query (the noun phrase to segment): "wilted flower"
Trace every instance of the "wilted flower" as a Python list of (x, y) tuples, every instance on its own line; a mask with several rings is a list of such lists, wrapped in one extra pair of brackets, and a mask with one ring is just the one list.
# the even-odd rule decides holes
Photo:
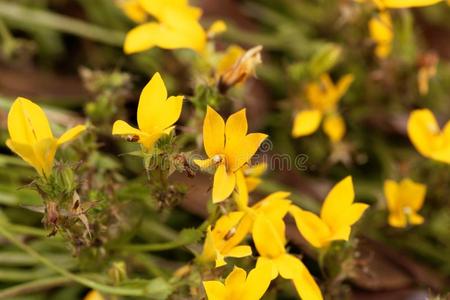
[(263, 47), (259, 45), (252, 48), (244, 52), (244, 50), (238, 46), (230, 46), (225, 55), (219, 63), (216, 73), (219, 75), (219, 82), (218, 84), (219, 90), (224, 91), (237, 84), (246, 80), (250, 76), (254, 76), (255, 72), (256, 66), (262, 62), (261, 57), (261, 52)]
[(427, 109), (420, 109), (418, 110), (414, 110), (410, 115), (407, 125), (407, 131), (411, 141), (419, 153), (420, 153), (424, 156), (441, 162), (450, 163), (450, 122), (447, 122), (442, 131), (440, 128), (432, 112)]
[(130, 137), (144, 146), (147, 150), (151, 150), (154, 144), (162, 135), (170, 133), (174, 128), (173, 124), (179, 119), (181, 113), (183, 101), (183, 96), (173, 96), (167, 97), (167, 91), (164, 83), (159, 73), (155, 73), (151, 80), (143, 89), (140, 97), (137, 112), (137, 121), (139, 129), (133, 127), (124, 121), (119, 120), (114, 123), (112, 131), (112, 135), (120, 135)]
[(285, 248), (286, 241), (285, 238), (285, 224), (281, 218), (275, 219), (269, 219), (263, 213), (259, 213), (256, 217), (253, 227), (252, 234), (256, 249), (260, 255), (258, 259), (257, 268), (259, 264), (268, 264), (272, 266), (271, 269), (272, 280), (279, 276), (294, 281), (297, 292), (302, 299), (313, 300), (323, 299), (321, 292), (319, 288), (311, 275), (300, 259), (288, 253)]
[(389, 224), (394, 227), (405, 227), (409, 224), (414, 225), (423, 223), (424, 221), (423, 217), (416, 213), (421, 209), (425, 199), (426, 186), (415, 182), (408, 178), (402, 180), (398, 183), (392, 180), (386, 180), (384, 184), (384, 191), (389, 211)]
[(309, 103), (309, 108), (301, 111), (296, 114), (291, 134), (295, 137), (300, 137), (309, 135), (313, 133), (318, 129), (323, 118), (324, 120), (323, 126), (325, 132), (333, 143), (340, 141), (345, 133), (345, 124), (337, 109), (337, 105), (339, 101), (346, 92), (353, 80), (353, 76), (349, 74), (342, 77), (335, 86), (328, 74), (325, 74), (320, 77), (320, 81), (311, 83), (306, 88), (306, 96)]
[(244, 269), (236, 267), (234, 269), (225, 280), (225, 284), (219, 281), (204, 281), (203, 283), (207, 296), (209, 300), (260, 300), (268, 288), (271, 281), (271, 265), (260, 263), (254, 269), (249, 272), (248, 277)]
[(368, 208), (368, 204), (358, 203), (353, 203), (354, 199), (354, 193), (352, 179), (349, 175), (334, 186), (327, 196), (324, 202), (321, 210), (320, 217), (311, 212), (307, 211), (292, 205), (290, 212), (295, 219), (297, 227), (304, 238), (312, 245), (317, 248), (327, 247), (331, 241), (338, 240), (348, 240), (351, 232), (351, 226), (359, 220), (364, 212)]
[(10, 109), (8, 116), (8, 129), (10, 137), (6, 142), (7, 146), (35, 169), (42, 176), (50, 176), (56, 151), (59, 146), (74, 139), (87, 128), (83, 125), (79, 125), (66, 131), (63, 135), (58, 138), (54, 137), (47, 118), (43, 110), (38, 105), (27, 99), (20, 97), (15, 100)]
[(436, 74), (439, 58), (437, 54), (433, 52), (425, 53), (421, 58), (419, 62), (419, 69), (417, 74), (417, 78), (418, 88), (421, 95), (426, 95), (429, 91), (429, 82)]
[(236, 185), (236, 172), (251, 159), (264, 139), (268, 136), (261, 133), (253, 133), (247, 134), (248, 127), (245, 109), (240, 110), (229, 117), (226, 124), (220, 115), (215, 110), (208, 106), (207, 111), (203, 125), (203, 139), (205, 151), (209, 158), (205, 160), (193, 160), (197, 165), (203, 169), (213, 166), (217, 166), (214, 177), (212, 196), (213, 203), (221, 202), (231, 195)]
[(200, 260), (205, 261), (215, 261), (216, 268), (226, 264), (225, 257), (241, 257), (250, 256), (252, 253), (251, 247), (246, 245), (238, 245), (243, 239), (245, 235), (238, 239), (234, 238), (234, 234), (239, 223), (244, 215), (244, 212), (232, 212), (223, 216), (216, 221), (213, 230), (210, 226), (207, 230), (207, 233), (202, 254), (201, 253)]

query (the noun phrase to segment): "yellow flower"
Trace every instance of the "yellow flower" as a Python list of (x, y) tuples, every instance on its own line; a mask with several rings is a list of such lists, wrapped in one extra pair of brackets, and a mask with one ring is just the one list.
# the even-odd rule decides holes
[(430, 158), (441, 162), (450, 163), (450, 122), (447, 122), (442, 131), (441, 131), (437, 122), (432, 112), (427, 109), (421, 109), (415, 110), (410, 114), (407, 125), (407, 131), (411, 141), (419, 153), (428, 158)]
[(10, 137), (6, 142), (7, 146), (35, 169), (42, 176), (50, 176), (56, 151), (59, 146), (76, 138), (82, 132), (87, 128), (83, 125), (79, 125), (67, 131), (59, 138), (55, 138), (52, 133), (48, 120), (44, 112), (38, 105), (27, 99), (19, 97), (15, 100), (10, 109), (8, 116), (8, 129)]
[(271, 266), (268, 264), (258, 264), (254, 269), (249, 272), (248, 277), (244, 269), (236, 267), (234, 269), (225, 280), (224, 284), (219, 281), (204, 281), (203, 283), (207, 296), (208, 300), (260, 300), (268, 288), (271, 281)]
[(374, 2), (380, 2), (383, 7), (388, 8), (404, 8), (417, 7), (421, 7), (433, 5), (442, 1), (443, 0), (377, 0)]
[(237, 246), (245, 238), (245, 234), (239, 238), (234, 237), (236, 229), (244, 214), (243, 212), (232, 212), (218, 219), (213, 229), (208, 228), (205, 240), (203, 251), (200, 257), (200, 261), (215, 261), (216, 267), (220, 267), (226, 264), (225, 257), (241, 257), (250, 256), (252, 253), (251, 247), (246, 245)]
[(146, 21), (147, 19), (147, 14), (143, 7), (141, 6), (140, 1), (141, 0), (121, 0), (117, 1), (118, 5), (122, 10), (125, 14), (128, 17), (132, 20), (137, 23), (142, 23)]
[(271, 269), (272, 279), (274, 279), (279, 275), (286, 279), (292, 280), (301, 299), (308, 300), (315, 300), (323, 299), (321, 292), (319, 288), (311, 275), (300, 259), (286, 252), (285, 246), (286, 242), (285, 237), (285, 224), (281, 218), (275, 219), (268, 219), (265, 214), (259, 213), (256, 217), (254, 222), (252, 236), (257, 250), (260, 255), (257, 262), (257, 267), (261, 264), (267, 264), (271, 265)]
[(345, 123), (340, 115), (337, 111), (337, 104), (346, 92), (353, 80), (353, 76), (350, 74), (343, 76), (335, 86), (328, 74), (324, 74), (320, 78), (319, 82), (310, 83), (306, 88), (306, 96), (309, 103), (309, 109), (303, 110), (296, 114), (292, 131), (293, 137), (300, 137), (309, 135), (313, 133), (318, 129), (323, 118), (324, 120), (324, 130), (332, 142), (336, 142), (340, 141), (345, 133)]
[(173, 124), (179, 119), (182, 110), (183, 96), (172, 96), (167, 99), (167, 91), (164, 83), (159, 73), (155, 73), (151, 80), (143, 89), (140, 97), (137, 112), (137, 121), (139, 129), (134, 128), (124, 121), (120, 120), (116, 121), (113, 126), (112, 133), (114, 135), (130, 136), (135, 139), (144, 146), (147, 150), (151, 150), (154, 144), (162, 135), (170, 133), (174, 128)]
[(409, 224), (415, 225), (424, 223), (424, 218), (417, 213), (421, 208), (425, 200), (426, 186), (415, 182), (408, 178), (402, 180), (398, 183), (392, 180), (386, 180), (384, 184), (384, 191), (389, 211), (389, 224), (394, 227), (400, 227), (404, 228)]
[(292, 206), (290, 212), (295, 219), (297, 227), (304, 238), (313, 246), (319, 248), (328, 246), (331, 241), (338, 240), (348, 240), (351, 232), (351, 226), (359, 220), (364, 212), (368, 208), (368, 204), (357, 203), (353, 203), (354, 199), (354, 194), (352, 178), (348, 176), (333, 187), (327, 196), (324, 202), (321, 210), (320, 217), (311, 212), (303, 210), (298, 207)]
[(214, 176), (212, 195), (213, 203), (221, 202), (230, 196), (236, 185), (236, 172), (245, 164), (249, 161), (267, 135), (259, 133), (255, 133), (247, 134), (248, 127), (245, 109), (240, 110), (229, 117), (226, 124), (220, 115), (215, 110), (208, 106), (207, 111), (203, 125), (203, 139), (205, 151), (209, 158), (205, 160), (193, 160), (197, 165), (203, 169), (213, 166), (217, 166)]
[(85, 297), (84, 300), (104, 300), (105, 298), (98, 292), (94, 290), (90, 291)]
[(380, 59), (386, 58), (390, 54), (392, 46), (392, 42), (394, 37), (392, 20), (390, 14), (386, 11), (382, 11), (375, 16), (370, 19), (369, 23), (369, 27), (370, 35), (372, 39), (376, 44), (375, 53)]
[(153, 47), (158, 47), (166, 49), (189, 48), (201, 53), (204, 50), (206, 42), (206, 34), (199, 21), (202, 11), (198, 8), (190, 6), (187, 0), (139, 0), (140, 5), (149, 15), (153, 16), (156, 20), (139, 25), (128, 32), (125, 39), (124, 46), (124, 51), (128, 54), (145, 51)]

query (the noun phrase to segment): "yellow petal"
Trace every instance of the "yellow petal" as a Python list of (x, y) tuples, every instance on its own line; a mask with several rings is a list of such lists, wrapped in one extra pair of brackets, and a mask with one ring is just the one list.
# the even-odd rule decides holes
[(415, 110), (410, 114), (407, 125), (407, 131), (410, 139), (413, 144), (417, 150), (419, 152), (426, 157), (431, 157), (434, 149), (432, 149), (434, 141), (440, 133), (440, 129), (438, 124), (433, 114), (430, 110), (426, 109), (421, 109)]
[(410, 208), (414, 211), (419, 211), (422, 207), (425, 199), (426, 191), (426, 186), (422, 184), (415, 182), (408, 178), (404, 178), (400, 183), (400, 190), (399, 192), (401, 196), (401, 205), (406, 206)]
[(210, 159), (211, 158), (207, 159), (203, 159), (205, 160), (198, 159), (194, 159), (193, 161), (200, 169), (205, 170), (210, 168), (215, 165), (216, 165), (216, 163), (214, 159)]
[(400, 211), (401, 212), (390, 213), (388, 219), (389, 224), (393, 227), (404, 228), (407, 226), (407, 221), (406, 217), (404, 213)]
[(269, 258), (277, 258), (285, 253), (285, 239), (284, 234), (285, 226), (283, 220), (273, 220), (269, 221), (264, 214), (258, 214), (254, 222), (252, 235), (256, 248), (261, 256)]
[(13, 103), (8, 114), (8, 129), (11, 139), (17, 143), (26, 144), (31, 144), (43, 139), (51, 139), (53, 136), (46, 116), (44, 112), (38, 105), (27, 99), (19, 97)]
[(339, 80), (336, 86), (336, 90), (337, 98), (340, 99), (347, 91), (354, 80), (354, 76), (351, 74), (347, 74), (342, 77)]
[(278, 269), (280, 276), (286, 279), (292, 279), (297, 276), (298, 276), (301, 270), (301, 263), (299, 259), (287, 253), (273, 260)]
[(357, 222), (362, 216), (363, 214), (369, 206), (369, 205), (362, 203), (356, 203), (352, 204), (348, 210), (349, 211), (344, 212), (344, 217), (343, 217), (341, 222), (346, 225), (350, 226)]
[(383, 0), (383, 3), (385, 7), (390, 8), (401, 8), (416, 7), (420, 7), (433, 5), (442, 1), (443, 0)]
[(299, 274), (293, 280), (296, 289), (301, 299), (306, 300), (323, 300), (323, 296), (319, 287), (310, 273), (306, 267), (300, 262), (301, 266), (301, 270)]
[(271, 279), (273, 280), (277, 278), (279, 273), (278, 274), (278, 269), (276, 265), (273, 260), (273, 259), (260, 256), (257, 261), (256, 267), (257, 267), (262, 264), (268, 266), (268, 270), (272, 270), (271, 271), (267, 273), (270, 274)]
[(389, 211), (393, 212), (397, 211), (400, 207), (399, 199), (399, 188), (397, 182), (396, 182), (392, 180), (385, 180), (384, 185), (384, 193)]
[(246, 274), (245, 270), (242, 269), (238, 267), (234, 267), (233, 271), (229, 274), (225, 280), (225, 286), (227, 290), (227, 295), (229, 299), (236, 299), (241, 296), (242, 291), (243, 291), (247, 274)]
[(211, 38), (226, 31), (227, 30), (227, 26), (225, 22), (222, 20), (216, 20), (218, 21), (214, 21), (214, 22), (209, 28), (207, 32), (207, 36)]
[(354, 198), (354, 192), (352, 180), (352, 176), (348, 176), (342, 180), (334, 186), (328, 194), (322, 206), (321, 213), (321, 218), (331, 229), (336, 223), (336, 219), (339, 219), (343, 212), (349, 208), (353, 202)]
[(255, 177), (249, 177), (245, 178), (246, 183), (248, 192), (251, 192), (255, 190), (262, 182), (263, 181), (259, 178)]
[(205, 281), (204, 280), (203, 285), (205, 289), (208, 300), (226, 300), (226, 289), (222, 282), (216, 281)]
[(123, 1), (119, 1), (119, 6), (125, 14), (126, 16), (132, 20), (137, 23), (141, 23), (145, 22), (147, 18), (147, 14), (141, 5), (140, 6), (139, 0), (127, 0)]
[(179, 119), (181, 112), (183, 100), (182, 96), (173, 97), (167, 98), (167, 91), (164, 83), (159, 73), (157, 71), (142, 91), (139, 101), (137, 116), (138, 125), (140, 130), (148, 133), (149, 134), (153, 134), (157, 132), (161, 132), (165, 129), (171, 126)]
[(246, 111), (247, 110), (243, 109), (231, 115), (227, 120), (225, 130), (226, 148), (232, 149), (239, 146), (242, 142), (247, 133), (248, 128), (246, 116)]
[(300, 137), (309, 135), (315, 132), (318, 128), (322, 119), (322, 115), (321, 111), (314, 109), (310, 110), (304, 110), (296, 114), (294, 121), (292, 132), (292, 137)]
[(236, 211), (238, 212), (232, 212), (222, 216), (217, 220), (213, 230), (214, 237), (218, 239), (225, 239), (225, 238), (233, 228), (237, 225), (244, 215), (244, 213), (242, 212)]
[(216, 68), (216, 73), (219, 77), (220, 76), (224, 74), (228, 71), (232, 69), (242, 55), (244, 55), (245, 51), (240, 46), (236, 45), (232, 45), (227, 48), (227, 49), (225, 53), (220, 60)]
[(272, 279), (271, 272), (272, 268), (272, 264), (265, 261), (258, 261), (258, 262), (254, 269), (249, 272), (245, 285), (245, 288), (241, 299), (252, 300), (257, 300), (261, 299), (269, 287), (270, 283)]
[(232, 147), (228, 143), (228, 139), (226, 146), (227, 164), (230, 170), (234, 172), (241, 168), (245, 164), (250, 161), (252, 157), (256, 152), (263, 141), (268, 137), (266, 134), (258, 133), (252, 133), (247, 135), (238, 143)]
[(104, 300), (105, 298), (98, 292), (94, 290), (90, 291), (85, 297), (84, 300)]
[(217, 248), (215, 244), (213, 235), (211, 230), (211, 226), (210, 225), (207, 229), (202, 253), (200, 257), (200, 260), (208, 262), (214, 261), (216, 259), (217, 249)]
[(415, 225), (419, 225), (423, 223), (424, 222), (424, 218), (420, 215), (416, 213), (413, 213), (409, 215), (409, 220), (410, 224)]
[(208, 106), (206, 114), (203, 125), (203, 139), (205, 151), (208, 157), (212, 157), (217, 154), (224, 152), (225, 140), (225, 125), (224, 121), (220, 115), (212, 108)]
[(343, 225), (341, 224), (340, 226), (333, 228), (332, 234), (329, 239), (329, 241), (333, 241), (338, 240), (348, 241), (350, 237), (351, 231), (351, 227), (348, 225)]
[(113, 135), (122, 135), (127, 136), (125, 135), (130, 135), (134, 136), (135, 135), (140, 137), (141, 136), (146, 135), (146, 134), (139, 130), (131, 126), (127, 123), (126, 122), (121, 120), (118, 120), (114, 122), (112, 132)]
[(306, 211), (292, 205), (290, 212), (293, 216), (295, 220), (298, 229), (304, 238), (306, 240), (313, 246), (317, 248), (321, 248), (327, 245), (329, 241), (331, 234), (329, 227), (316, 215), (314, 213)]
[(244, 245), (240, 245), (242, 246), (237, 246), (233, 248), (229, 251), (225, 253), (225, 256), (228, 257), (242, 258), (243, 257), (250, 256), (252, 255), (252, 251), (250, 246)]
[(38, 173), (39, 175), (43, 176), (45, 167), (43, 166), (42, 161), (41, 161), (37, 158), (32, 146), (25, 144), (17, 143), (10, 139), (9, 138), (6, 142), (7, 147), (12, 151), (18, 155), (26, 162), (32, 166)]
[(80, 134), (86, 130), (86, 126), (84, 125), (78, 125), (74, 127), (65, 132), (63, 135), (58, 138), (57, 143), (59, 145), (70, 141), (74, 139), (80, 135)]
[(342, 117), (338, 114), (332, 114), (332, 115), (325, 117), (324, 121), (323, 126), (324, 131), (333, 143), (336, 143), (342, 140), (343, 135), (344, 136), (346, 129), (345, 123)]
[(236, 184), (237, 190), (234, 197), (239, 209), (241, 210), (245, 210), (248, 206), (248, 196), (247, 183), (244, 176), (242, 171), (239, 169), (236, 173)]
[(230, 196), (234, 189), (236, 184), (236, 176), (233, 172), (228, 173), (224, 164), (220, 164), (216, 171), (214, 176), (212, 196), (213, 198), (213, 203), (218, 203), (224, 200)]

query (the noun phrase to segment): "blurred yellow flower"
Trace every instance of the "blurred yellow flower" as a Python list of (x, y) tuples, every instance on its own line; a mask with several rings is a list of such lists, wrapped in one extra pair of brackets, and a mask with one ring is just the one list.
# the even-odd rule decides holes
[(262, 163), (256, 164), (252, 166), (246, 165), (245, 164), (242, 168), (243, 173), (245, 177), (245, 180), (248, 192), (252, 192), (253, 191), (260, 185), (262, 181), (260, 177), (265, 173), (268, 167), (266, 163)]
[(425, 199), (426, 186), (415, 182), (408, 178), (402, 180), (398, 183), (392, 180), (386, 180), (384, 184), (384, 191), (389, 211), (389, 216), (388, 220), (390, 225), (394, 227), (405, 227), (409, 224), (414, 225), (423, 223), (424, 221), (423, 217), (416, 213), (421, 209)]
[(441, 130), (432, 112), (427, 109), (419, 109), (413, 111), (410, 115), (407, 125), (407, 131), (411, 141), (419, 153), (428, 158), (442, 162), (450, 163), (450, 122), (446, 123), (443, 130)]
[(369, 24), (369, 29), (370, 35), (372, 39), (376, 44), (375, 52), (376, 56), (382, 59), (387, 57), (391, 53), (393, 38), (394, 40), (393, 26), (390, 14), (388, 11), (381, 11), (375, 16), (370, 19)]
[(15, 100), (10, 109), (8, 116), (8, 129), (10, 137), (6, 142), (7, 146), (35, 169), (42, 176), (50, 176), (56, 151), (59, 146), (74, 139), (87, 128), (83, 125), (79, 125), (66, 131), (63, 135), (58, 138), (54, 137), (47, 118), (43, 110), (38, 105), (27, 99), (20, 97)]
[(252, 234), (256, 249), (260, 255), (257, 262), (257, 267), (261, 264), (267, 264), (271, 265), (271, 273), (273, 280), (279, 275), (286, 279), (292, 280), (301, 299), (308, 300), (315, 300), (323, 299), (321, 292), (319, 288), (311, 275), (300, 259), (288, 253), (285, 248), (286, 241), (285, 238), (285, 224), (281, 218), (275, 219), (269, 219), (262, 213), (258, 213), (254, 222)]
[(328, 74), (323, 74), (318, 82), (310, 83), (306, 88), (306, 96), (309, 103), (309, 108), (301, 111), (296, 114), (291, 134), (295, 137), (300, 137), (309, 135), (317, 131), (323, 118), (324, 131), (333, 143), (339, 142), (345, 133), (345, 123), (337, 110), (337, 104), (346, 92), (353, 80), (353, 76), (349, 74), (342, 77), (335, 85)]
[(105, 300), (105, 298), (98, 292), (94, 290), (90, 291), (85, 297), (84, 300)]
[(204, 244), (203, 251), (199, 259), (204, 262), (215, 261), (215, 267), (220, 267), (226, 264), (225, 258), (228, 257), (239, 257), (238, 258), (252, 255), (251, 247), (246, 245), (237, 245), (245, 238), (245, 234), (237, 238), (234, 235), (239, 224), (244, 214), (243, 212), (232, 212), (219, 218), (216, 222), (212, 230), (211, 226), (207, 229), (207, 233)]
[(419, 68), (417, 76), (417, 80), (419, 92), (422, 96), (428, 94), (429, 90), (429, 81), (436, 75), (437, 69), (437, 65), (439, 60), (439, 56), (433, 52), (428, 52), (423, 55), (420, 59), (419, 64)]
[[(128, 32), (125, 39), (124, 46), (125, 53), (130, 54), (144, 51), (154, 47), (158, 47), (168, 49), (189, 48), (199, 52), (203, 52), (206, 42), (206, 33), (199, 22), (202, 12), (200, 8), (190, 6), (187, 0), (138, 0), (141, 7), (150, 15), (154, 17), (156, 21), (147, 22), (139, 25)], [(136, 13), (132, 13), (135, 20), (141, 17), (136, 18)]]
[(349, 175), (333, 187), (327, 196), (324, 202), (321, 210), (320, 217), (311, 212), (307, 211), (295, 206), (291, 207), (290, 212), (295, 219), (297, 227), (304, 238), (314, 247), (319, 248), (328, 246), (331, 241), (338, 240), (348, 240), (351, 232), (351, 226), (359, 220), (364, 212), (368, 208), (368, 204), (358, 203), (353, 203), (354, 199), (354, 193), (352, 179)]
[(226, 124), (220, 115), (215, 110), (208, 106), (203, 125), (203, 139), (205, 151), (208, 156), (206, 160), (193, 160), (200, 168), (205, 169), (213, 166), (217, 166), (214, 177), (212, 195), (213, 203), (221, 202), (230, 196), (236, 185), (236, 172), (251, 159), (264, 139), (268, 136), (261, 133), (255, 133), (247, 134), (248, 127), (245, 109), (240, 110), (229, 117)]
[(112, 135), (120, 135), (130, 137), (144, 146), (147, 150), (151, 150), (154, 144), (162, 135), (170, 133), (174, 128), (173, 124), (179, 119), (181, 113), (183, 101), (183, 96), (172, 96), (167, 99), (167, 91), (164, 83), (159, 73), (155, 73), (148, 84), (144, 88), (140, 96), (137, 112), (137, 121), (139, 129), (134, 128), (124, 121), (121, 120), (115, 121), (112, 131)]
[(271, 281), (271, 265), (262, 263), (257, 265), (254, 269), (249, 272), (248, 277), (246, 271), (236, 266), (234, 269), (225, 280), (224, 284), (219, 281), (204, 281), (203, 283), (207, 296), (209, 300), (260, 300), (268, 288)]
[(428, 6), (433, 5), (437, 3), (442, 2), (442, 0), (375, 0), (375, 2), (377, 2), (386, 8), (400, 8), (419, 7)]

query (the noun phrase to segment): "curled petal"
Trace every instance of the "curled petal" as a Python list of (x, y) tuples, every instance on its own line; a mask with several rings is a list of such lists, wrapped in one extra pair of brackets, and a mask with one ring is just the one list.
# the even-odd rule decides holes
[(78, 125), (74, 127), (65, 132), (63, 135), (58, 138), (57, 143), (59, 145), (70, 141), (74, 139), (80, 135), (80, 134), (86, 130), (86, 126), (84, 125)]

